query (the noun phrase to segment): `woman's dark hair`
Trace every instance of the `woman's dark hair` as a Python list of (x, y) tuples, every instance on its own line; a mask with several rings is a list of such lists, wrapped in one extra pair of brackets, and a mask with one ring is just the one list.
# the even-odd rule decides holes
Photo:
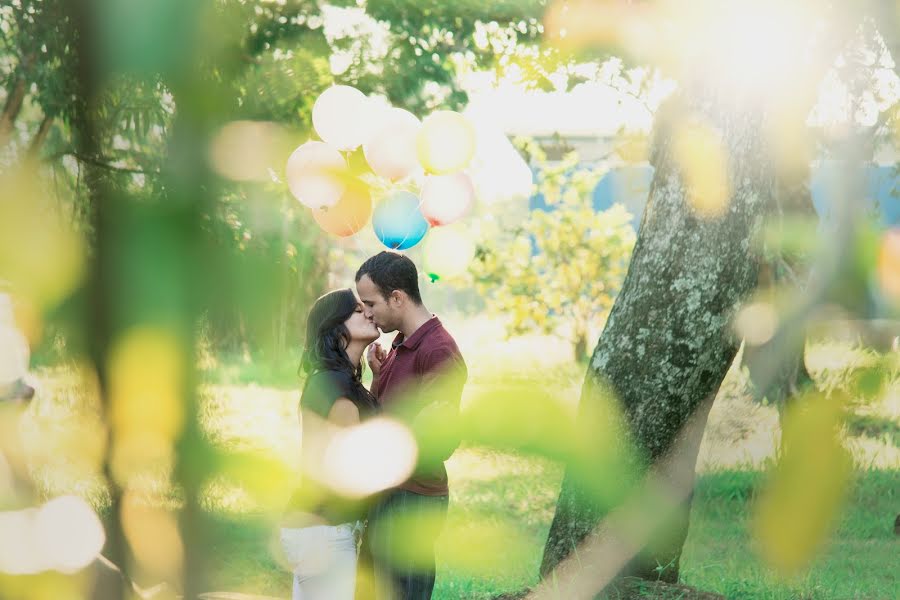
[(395, 252), (383, 251), (378, 254), (369, 258), (361, 265), (356, 274), (355, 279), (357, 283), (364, 275), (368, 275), (385, 299), (395, 290), (403, 290), (415, 304), (421, 305), (422, 301), (418, 283), (418, 274), (415, 265), (411, 259), (404, 255)]
[(337, 371), (349, 375), (355, 385), (360, 399), (368, 404), (374, 405), (374, 401), (361, 382), (362, 364), (353, 366), (346, 351), (350, 341), (350, 334), (344, 323), (352, 316), (358, 306), (358, 302), (352, 290), (348, 288), (326, 293), (316, 300), (309, 312), (306, 325), (305, 346), (301, 360), (300, 369), (308, 377), (317, 371), (326, 370)]

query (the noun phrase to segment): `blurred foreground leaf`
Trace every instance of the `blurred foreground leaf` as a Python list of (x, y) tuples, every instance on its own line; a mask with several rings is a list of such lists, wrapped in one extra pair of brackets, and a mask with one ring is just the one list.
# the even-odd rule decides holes
[(783, 576), (796, 575), (808, 566), (817, 551), (822, 547), (839, 512), (851, 474), (852, 464), (851, 456), (838, 439), (838, 429), (842, 413), (842, 397), (837, 394), (827, 398), (810, 396), (795, 403), (785, 415), (781, 457), (756, 506), (755, 534), (759, 542), (762, 558)]

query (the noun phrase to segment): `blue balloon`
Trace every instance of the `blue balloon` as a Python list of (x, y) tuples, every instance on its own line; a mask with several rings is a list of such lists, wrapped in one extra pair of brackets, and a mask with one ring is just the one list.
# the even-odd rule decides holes
[(429, 225), (419, 209), (420, 201), (413, 193), (406, 191), (398, 191), (389, 195), (381, 201), (375, 209), (372, 221), (374, 231), (379, 240), (389, 248), (397, 250), (405, 250), (414, 246), (421, 241), (429, 229)]

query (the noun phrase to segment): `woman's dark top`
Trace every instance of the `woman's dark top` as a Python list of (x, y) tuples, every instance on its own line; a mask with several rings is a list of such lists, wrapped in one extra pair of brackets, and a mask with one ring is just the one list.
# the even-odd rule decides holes
[(339, 398), (346, 398), (353, 402), (359, 410), (361, 421), (372, 416), (376, 409), (362, 384), (358, 382), (348, 373), (332, 370), (324, 370), (315, 372), (308, 377), (301, 396), (300, 407), (321, 417), (327, 419), (332, 407)]
[[(332, 370), (315, 371), (308, 377), (304, 386), (300, 401), (300, 408), (327, 420), (330, 412), (336, 401), (342, 397), (354, 402), (359, 411), (361, 421), (371, 418), (377, 411), (376, 404), (363, 386), (348, 373)], [(302, 486), (293, 495), (288, 505), (288, 511), (310, 513), (322, 518), (329, 524), (335, 525), (364, 518), (369, 504), (365, 499), (348, 499), (326, 490), (321, 484), (304, 475)]]

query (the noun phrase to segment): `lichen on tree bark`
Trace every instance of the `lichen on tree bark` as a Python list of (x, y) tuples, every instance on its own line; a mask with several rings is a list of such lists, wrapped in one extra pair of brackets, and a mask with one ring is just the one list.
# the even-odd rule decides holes
[[(677, 440), (685, 469), (660, 476), (692, 480), (702, 429), (691, 433), (692, 439), (677, 439), (690, 417), (705, 419), (713, 398), (737, 351), (739, 344), (730, 327), (735, 311), (756, 285), (759, 265), (754, 249), (767, 203), (774, 189), (774, 169), (766, 153), (762, 123), (765, 115), (754, 105), (737, 106), (702, 89), (676, 95), (657, 118), (652, 162), (656, 170), (628, 273), (591, 359), (581, 395), (579, 418), (591, 410), (600, 389), (611, 388), (624, 413), (625, 435), (640, 456), (637, 477), (665, 457)], [(685, 118), (700, 122), (718, 134), (727, 165), (728, 204), (719, 216), (703, 218), (691, 207), (685, 173), (681, 170), (672, 137)], [(596, 526), (612, 507), (599, 502), (579, 472), (569, 467), (566, 473), (545, 549), (541, 571), (546, 577)], [(688, 498), (675, 522), (667, 527), (668, 534), (626, 567), (622, 574), (677, 582), (681, 548), (687, 533)]]

